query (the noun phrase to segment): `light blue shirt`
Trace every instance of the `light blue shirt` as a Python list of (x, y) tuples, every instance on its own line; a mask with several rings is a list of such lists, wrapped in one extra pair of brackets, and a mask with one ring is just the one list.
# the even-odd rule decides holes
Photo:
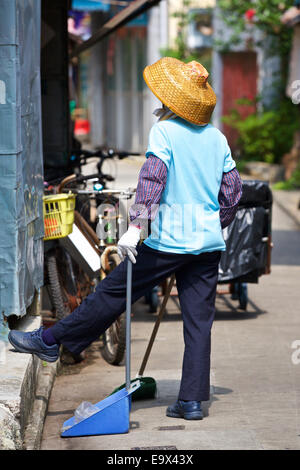
[(151, 234), (144, 242), (151, 248), (166, 252), (198, 254), (218, 250), (225, 251), (225, 246), (220, 221), (218, 196), (221, 184), (223, 173), (232, 170), (235, 166), (226, 137), (216, 128), (210, 124), (203, 126), (196, 126), (178, 117), (174, 119), (157, 122), (151, 129), (146, 157), (154, 155), (164, 162), (168, 170), (167, 182), (161, 197), (159, 208), (155, 218), (151, 225)]

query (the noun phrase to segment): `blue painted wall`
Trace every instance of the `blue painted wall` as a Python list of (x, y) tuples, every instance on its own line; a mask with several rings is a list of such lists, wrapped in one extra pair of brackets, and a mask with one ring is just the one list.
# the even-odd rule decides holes
[(40, 27), (41, 9), (40, 0), (0, 0), (0, 169), (0, 314), (0, 319), (12, 315), (22, 316), (26, 313), (26, 309), (32, 302), (35, 292), (43, 283), (43, 213), (42, 206), (43, 184), (43, 167), (40, 92)]

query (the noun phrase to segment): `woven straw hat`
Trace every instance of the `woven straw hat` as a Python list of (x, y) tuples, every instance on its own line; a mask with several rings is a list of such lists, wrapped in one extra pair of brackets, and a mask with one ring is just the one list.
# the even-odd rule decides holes
[(207, 81), (209, 74), (205, 68), (200, 63), (193, 61), (187, 64), (177, 59), (169, 57), (164, 57), (153, 64), (146, 67), (143, 74), (145, 82), (156, 97), (172, 111), (180, 117), (192, 123), (199, 125), (207, 124), (210, 120), (213, 111), (216, 104), (216, 96), (212, 88)]

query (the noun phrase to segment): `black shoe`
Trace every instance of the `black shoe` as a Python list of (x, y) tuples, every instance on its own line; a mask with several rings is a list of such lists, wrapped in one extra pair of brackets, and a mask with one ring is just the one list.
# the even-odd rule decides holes
[(187, 401), (177, 400), (176, 403), (168, 407), (166, 412), (166, 416), (170, 417), (179, 418), (183, 418), (187, 420), (203, 420), (203, 413), (201, 407), (201, 401)]

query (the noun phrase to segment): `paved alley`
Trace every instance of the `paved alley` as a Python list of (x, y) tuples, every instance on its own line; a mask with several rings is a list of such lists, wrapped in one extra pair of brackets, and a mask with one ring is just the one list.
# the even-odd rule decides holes
[[(248, 284), (249, 304), (246, 312), (239, 309), (237, 301), (231, 300), (230, 295), (218, 295), (216, 318), (212, 333), (211, 401), (203, 403), (205, 417), (203, 421), (192, 422), (165, 417), (165, 408), (176, 399), (179, 386), (183, 348), (182, 324), (178, 298), (173, 295), (168, 303), (167, 313), (160, 327), (145, 374), (154, 377), (158, 386), (158, 397), (153, 400), (134, 402), (131, 413), (131, 428), (129, 434), (61, 439), (60, 432), (63, 422), (73, 415), (74, 409), (83, 401), (97, 402), (109, 395), (115, 388), (124, 382), (125, 370), (123, 366), (111, 366), (102, 359), (97, 342), (92, 345), (84, 362), (75, 366), (64, 366), (54, 385), (43, 433), (42, 449), (104, 449), (169, 448), (182, 450), (204, 449), (300, 449), (300, 366), (292, 357), (300, 357), (292, 346), (295, 341), (300, 339), (300, 291), (299, 287), (300, 269), (300, 231), (296, 223), (274, 203), (273, 212), (273, 233), (274, 245), (272, 271), (270, 275), (262, 276), (258, 285)], [(137, 372), (155, 321), (155, 315), (148, 312), (148, 307), (142, 298), (133, 308), (132, 331), (132, 378)], [(119, 166), (131, 171), (135, 165), (137, 171), (140, 166), (137, 162), (120, 162)]]

